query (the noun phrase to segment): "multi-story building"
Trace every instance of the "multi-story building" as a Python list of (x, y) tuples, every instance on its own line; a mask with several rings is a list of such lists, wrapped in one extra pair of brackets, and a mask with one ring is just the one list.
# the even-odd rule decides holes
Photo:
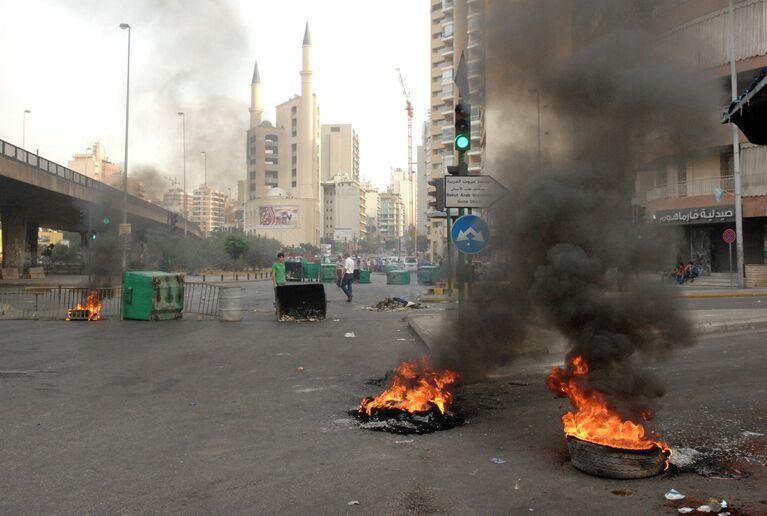
[(328, 239), (338, 240), (336, 234), (342, 234), (346, 240), (362, 240), (366, 239), (367, 215), (365, 197), (365, 191), (357, 180), (339, 174), (328, 181), (323, 182), (323, 235)]
[(307, 23), (302, 47), (301, 93), (276, 107), (276, 124), (262, 119), (263, 113), (261, 102), (261, 81), (257, 63), (254, 69), (251, 86), (250, 128), (247, 132), (247, 152), (246, 201), (244, 211), (244, 230), (249, 233), (256, 233), (280, 240), (283, 244), (292, 245), (307, 243), (319, 245), (323, 221), (320, 208), (320, 130), (318, 100), (312, 89), (312, 43)]
[(365, 198), (366, 212), (366, 228), (369, 235), (372, 232), (377, 232), (378, 222), (379, 198), (380, 193), (376, 187), (374, 187), (370, 181), (366, 181), (361, 184)]
[[(684, 237), (681, 248), (676, 251), (680, 260), (694, 260), (706, 271), (729, 272), (729, 251), (722, 237), (723, 230), (735, 227), (733, 144), (731, 128), (723, 125), (714, 145), (692, 151), (679, 149), (648, 157), (648, 162), (638, 174), (635, 203), (645, 208), (647, 221), (656, 225), (681, 227)], [(720, 106), (711, 106), (711, 111), (719, 111), (730, 102), (730, 58), (728, 1), (665, 0), (656, 2), (652, 11), (653, 28), (673, 53), (687, 64), (704, 71), (721, 91)], [(751, 144), (740, 134), (744, 259), (746, 264), (767, 262), (767, 147)], [(763, 67), (767, 66), (767, 33), (764, 22), (767, 18), (767, 0), (747, 0), (734, 3), (735, 47), (738, 94), (744, 90)]]
[(110, 161), (103, 146), (100, 142), (95, 142), (92, 147), (88, 148), (85, 153), (74, 155), (74, 159), (68, 161), (68, 168), (94, 179), (107, 184), (112, 184), (117, 177), (121, 175), (121, 167)]
[(398, 168), (391, 171), (390, 176), (389, 192), (399, 195), (404, 207), (403, 220), (403, 225), (406, 232), (411, 233), (414, 222), (414, 212), (412, 202), (414, 192), (412, 179), (407, 172)]
[(204, 184), (194, 190), (192, 202), (192, 222), (197, 223), (201, 231), (205, 234), (222, 229), (225, 225), (225, 208), (227, 199), (225, 194), (210, 187)]
[[(456, 164), (454, 141), (454, 110), (460, 94), (464, 96), (462, 101), (471, 103), (472, 132), (471, 148), (466, 157), (470, 174), (478, 174), (482, 172), (484, 149), (483, 126), (484, 100), (484, 76), (483, 25), (486, 0), (431, 0), (431, 87), (430, 126), (431, 144), (427, 159), (430, 165), (429, 175), (433, 178), (441, 177), (447, 173), (447, 167)], [(430, 253), (435, 258), (444, 254), (447, 225), (444, 218), (432, 218), (429, 222)], [(462, 54), (465, 62), (468, 91), (459, 92), (455, 83), (456, 73)]]
[(404, 234), (404, 217), (405, 207), (399, 194), (390, 192), (387, 192), (378, 194), (378, 232), (381, 238), (386, 241), (399, 240)]
[(339, 175), (347, 176), (354, 180), (359, 181), (360, 177), (359, 143), (358, 135), (353, 129), (351, 124), (322, 124), (321, 129), (321, 177), (323, 182), (329, 181)]
[(179, 187), (172, 188), (163, 193), (162, 206), (168, 210), (180, 214), (189, 220), (189, 211), (191, 210), (193, 203), (193, 196), (187, 194)]

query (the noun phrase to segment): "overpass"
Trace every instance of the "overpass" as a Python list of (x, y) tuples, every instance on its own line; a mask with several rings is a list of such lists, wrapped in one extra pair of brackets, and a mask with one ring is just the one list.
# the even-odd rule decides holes
[[(39, 227), (78, 232), (83, 236), (92, 231), (116, 237), (118, 225), (122, 220), (123, 206), (123, 191), (102, 183), (0, 139), (0, 220), (2, 227), (3, 268), (16, 268), (21, 272), (25, 264), (37, 263), (37, 232)], [(172, 212), (133, 195), (128, 195), (128, 221), (132, 226), (132, 236), (141, 235), (149, 228), (169, 225), (174, 222), (177, 229), (183, 231), (184, 219), (179, 216), (174, 220)], [(188, 221), (188, 233), (196, 237), (203, 236), (198, 226)]]

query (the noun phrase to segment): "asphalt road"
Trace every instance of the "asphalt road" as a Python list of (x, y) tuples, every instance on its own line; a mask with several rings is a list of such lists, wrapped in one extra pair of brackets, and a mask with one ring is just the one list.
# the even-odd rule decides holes
[[(560, 419), (568, 405), (547, 392), (542, 379), (559, 357), (548, 356), (522, 363), (459, 393), (470, 420), (462, 427), (421, 437), (362, 431), (347, 414), (365, 396), (381, 390), (366, 382), (379, 378), (402, 359), (421, 355), (425, 349), (408, 329), (401, 312), (373, 312), (363, 308), (386, 296), (418, 293), (418, 287), (387, 287), (378, 275), (373, 285), (355, 285), (354, 303), (347, 303), (333, 284), (329, 286), (329, 318), (318, 323), (279, 323), (274, 320), (268, 283), (249, 284), (251, 315), (241, 324), (192, 319), (155, 323), (108, 321), (88, 323), (0, 321), (0, 514), (505, 514), (677, 514), (662, 495), (672, 487), (703, 503), (711, 496), (723, 497), (743, 515), (767, 512), (767, 439), (742, 432), (767, 433), (766, 332), (710, 337), (655, 368), (669, 389), (657, 418), (664, 435), (674, 448), (692, 448), (750, 476), (735, 481), (676, 471), (641, 481), (614, 481), (583, 475), (569, 464)], [(503, 465), (490, 462), (493, 457), (507, 460)]]

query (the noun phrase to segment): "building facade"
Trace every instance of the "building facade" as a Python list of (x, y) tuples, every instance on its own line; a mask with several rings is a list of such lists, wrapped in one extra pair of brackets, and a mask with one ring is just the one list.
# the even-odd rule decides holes
[[(726, 229), (735, 227), (734, 162), (733, 140), (730, 126), (722, 126), (712, 146), (695, 150), (674, 149), (659, 156), (651, 155), (637, 175), (635, 204), (641, 207), (647, 223), (682, 232), (683, 238), (677, 254), (682, 261), (694, 260), (706, 272), (729, 272), (729, 249), (722, 236)], [(658, 1), (652, 11), (653, 28), (672, 54), (685, 63), (706, 73), (722, 93), (719, 106), (711, 106), (712, 111), (721, 112), (722, 108), (730, 103), (730, 46), (728, 0), (696, 1)], [(750, 144), (739, 132), (742, 193), (744, 260), (746, 264), (767, 263), (767, 147)], [(767, 66), (767, 34), (764, 23), (767, 18), (767, 0), (749, 0), (734, 2), (735, 48), (738, 95), (747, 87), (763, 67)]]
[(179, 186), (175, 188), (172, 188), (163, 193), (162, 205), (165, 209), (180, 214), (185, 218), (190, 219), (189, 211), (191, 210), (193, 203), (193, 196), (185, 193)]
[(73, 159), (68, 161), (68, 168), (101, 182), (111, 185), (121, 174), (121, 168), (116, 164), (110, 161), (103, 146), (100, 142), (95, 142), (92, 147), (88, 148), (85, 153), (74, 155)]
[[(483, 28), (486, 0), (430, 0), (431, 48), (430, 56), (431, 70), (431, 97), (429, 123), (430, 144), (427, 158), (430, 178), (434, 179), (447, 175), (447, 167), (456, 164), (454, 141), (454, 112), (459, 93), (455, 83), (456, 72), (462, 55), (464, 56), (469, 92), (463, 92), (463, 101), (471, 103), (471, 148), (466, 157), (470, 174), (481, 174), (483, 166), (484, 146), (483, 128), (484, 98), (484, 71)], [(435, 261), (444, 254), (447, 226), (445, 218), (431, 218), (428, 223), (429, 253)], [(429, 195), (434, 196), (434, 191), (430, 188)]]
[(339, 175), (346, 176), (353, 180), (360, 181), (359, 139), (351, 124), (321, 124), (321, 178), (324, 183)]
[(312, 43), (307, 23), (302, 46), (301, 94), (277, 106), (275, 124), (263, 119), (263, 110), (261, 102), (261, 81), (257, 63), (254, 69), (251, 86), (250, 128), (247, 132), (247, 152), (246, 199), (244, 209), (244, 230), (248, 233), (255, 233), (280, 240), (284, 245), (297, 245), (305, 242), (319, 246), (323, 221), (320, 209), (320, 131), (318, 102), (312, 87)]
[(201, 231), (206, 235), (212, 232), (222, 230), (225, 225), (225, 212), (227, 201), (226, 195), (223, 193), (214, 189), (207, 185), (202, 185), (193, 192), (191, 220), (199, 226)]
[(404, 235), (405, 228), (404, 223), (405, 207), (399, 194), (390, 192), (386, 192), (378, 194), (378, 224), (377, 229), (381, 239), (388, 242), (395, 240), (399, 241)]

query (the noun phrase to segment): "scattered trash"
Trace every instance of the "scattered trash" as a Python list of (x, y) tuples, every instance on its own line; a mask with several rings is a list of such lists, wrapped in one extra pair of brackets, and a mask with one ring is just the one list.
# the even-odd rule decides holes
[(743, 433), (742, 431), (742, 435), (746, 437), (758, 437), (766, 435), (764, 433), (748, 431), (744, 431)]
[(303, 373), (305, 369), (304, 368), (303, 366), (299, 366), (297, 369), (297, 370), (299, 373)]
[(347, 501), (347, 505), (351, 506), (355, 505), (359, 505), (361, 503), (357, 500), (352, 500), (348, 502)]
[(277, 353), (276, 356), (288, 356), (291, 354), (287, 352), (279, 352), (281, 353)]
[(198, 314), (196, 317), (197, 322), (198, 321), (200, 321), (204, 320), (204, 316), (202, 314)]
[(530, 384), (530, 383), (514, 381), (510, 381), (512, 382), (506, 382), (511, 386), (529, 386)]
[(414, 439), (411, 439), (407, 440), (399, 440), (393, 442), (396, 444), (414, 443)]
[(476, 469), (474, 470), (470, 473), (468, 474), (471, 476), (476, 476), (477, 472), (478, 474), (479, 469)]
[(192, 401), (191, 403), (190, 401), (190, 406), (194, 407), (198, 406), (198, 402), (196, 401)]
[(682, 507), (678, 508), (678, 510), (679, 513), (689, 513), (693, 512), (694, 509), (690, 507)]
[(333, 319), (333, 322), (340, 322), (340, 319)]
[(380, 301), (373, 307), (370, 308), (382, 311), (403, 311), (409, 308), (416, 309), (428, 308), (428, 307), (419, 303), (412, 302), (402, 298), (396, 297), (392, 298), (386, 298)]
[(674, 489), (670, 489), (664, 496), (667, 500), (680, 500), (685, 498), (685, 495), (682, 494)]
[(515, 482), (514, 487), (513, 485), (514, 490), (518, 490), (520, 489), (519, 482), (520, 479), (518, 478)]
[(503, 464), (507, 461), (501, 458), (495, 458), (495, 457), (490, 459), (490, 462), (496, 464)]
[(279, 320), (282, 321), (318, 321), (324, 319), (324, 311), (318, 309), (303, 307), (301, 308), (292, 308), (280, 315)]
[(405, 341), (408, 339), (404, 338), (399, 338), (395, 340), (399, 341)]
[(707, 505), (701, 505), (695, 510), (698, 512), (702, 512), (707, 513), (712, 512), (712, 508)]
[(356, 338), (356, 336), (354, 332), (348, 332), (343, 336), (346, 338)]
[(699, 506), (696, 510), (699, 512), (706, 512), (720, 513), (723, 508), (727, 508), (727, 502), (724, 500), (719, 500), (715, 498), (710, 498), (707, 504)]
[(672, 465), (682, 468), (694, 464), (698, 459), (700, 455), (699, 451), (693, 448), (674, 448), (670, 461)]

